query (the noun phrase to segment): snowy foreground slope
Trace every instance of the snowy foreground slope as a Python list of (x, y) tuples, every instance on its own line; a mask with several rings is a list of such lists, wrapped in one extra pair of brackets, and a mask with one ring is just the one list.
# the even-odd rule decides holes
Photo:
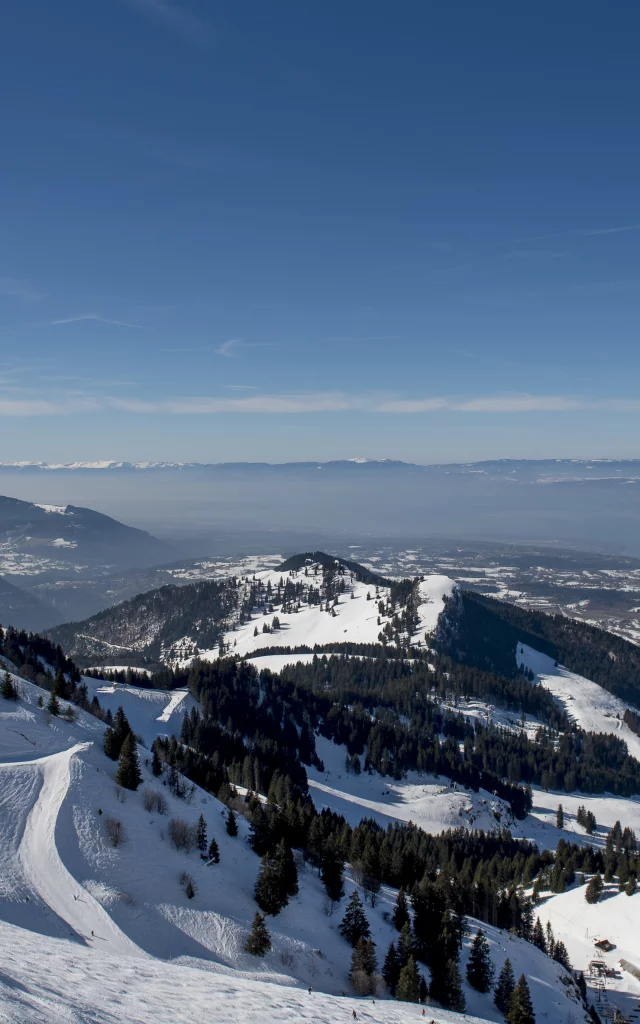
[[(361, 1021), (402, 1023), (420, 1017), (421, 1007), (353, 998), (347, 976), (351, 949), (338, 933), (341, 910), (329, 918), (323, 911), (323, 888), (316, 872), (299, 863), (300, 894), (275, 918), (268, 919), (274, 948), (263, 961), (251, 957), (242, 950), (256, 906), (252, 890), (260, 862), (246, 843), (247, 824), (239, 818), (240, 836), (232, 838), (225, 833), (222, 804), (196, 787), (192, 803), (181, 802), (164, 787), (167, 814), (148, 813), (143, 807), (144, 789), (160, 785), (143, 765), (144, 785), (122, 803), (114, 783), (116, 765), (102, 753), (102, 724), (82, 711), (74, 724), (55, 719), (37, 707), (38, 687), (17, 679), (21, 697), (17, 705), (0, 698), (0, 1002), (0, 1021), (127, 1022), (180, 1024), (208, 1019), (224, 1022), (311, 1020), (331, 1024), (349, 1020), (354, 1007)], [(584, 1019), (562, 979), (564, 970), (526, 942), (485, 926), (497, 970), (509, 954), (516, 973), (527, 972), (538, 1020)], [(167, 821), (172, 816), (194, 823), (201, 811), (220, 848), (220, 865), (206, 866), (196, 854), (176, 851), (168, 842)], [(439, 1022), (500, 1021), (491, 999), (464, 985), (470, 1017), (428, 1008), (429, 1018)], [(385, 887), (376, 909), (366, 908), (380, 959), (396, 933), (386, 919), (397, 894)], [(115, 849), (106, 839), (105, 818), (119, 818), (127, 840)], [(195, 898), (188, 901), (178, 878), (187, 869), (198, 887)], [(472, 921), (460, 964), (463, 971), (476, 926)], [(354, 884), (346, 877), (347, 897)]]
[[(154, 1024), (201, 1024), (206, 1021), (224, 1024), (263, 1022), (270, 1024), (294, 1024), (306, 1021), (315, 1024), (347, 1024), (355, 1007), (359, 1020), (371, 1024), (404, 1024), (421, 1019), (419, 1006), (412, 1004), (342, 998), (270, 984), (230, 972), (215, 972), (150, 959), (136, 960), (105, 953), (98, 956), (89, 949), (66, 941), (46, 939), (29, 931), (0, 923), (0, 960), (2, 975), (0, 982), (0, 1020), (5, 1024)], [(430, 1018), (441, 1024), (479, 1024), (480, 1018), (429, 1009)]]

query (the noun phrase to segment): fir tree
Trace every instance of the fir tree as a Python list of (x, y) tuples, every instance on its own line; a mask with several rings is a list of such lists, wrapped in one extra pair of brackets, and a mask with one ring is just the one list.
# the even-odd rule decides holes
[(628, 879), (624, 890), (626, 895), (630, 896), (634, 895), (637, 890), (637, 880), (635, 875), (630, 875)]
[(361, 937), (358, 941), (352, 952), (349, 976), (358, 994), (367, 995), (375, 992), (375, 977), (377, 966), (375, 951), (375, 944), (372, 940)]
[(201, 812), (196, 828), (196, 846), (202, 855), (207, 850), (207, 828), (205, 818)]
[(188, 880), (185, 889), (185, 893), (188, 899), (193, 899), (195, 895), (195, 888), (193, 882), (190, 880)]
[(219, 849), (216, 839), (212, 838), (209, 845), (208, 854), (208, 863), (218, 864), (220, 860)]
[(321, 879), (325, 887), (327, 895), (332, 902), (339, 902), (344, 894), (343, 877), (343, 862), (339, 857), (331, 844), (325, 851), (322, 859), (321, 872)]
[(292, 850), (282, 838), (275, 852), (275, 860), (280, 875), (283, 893), (288, 899), (297, 895), (299, 891), (297, 870)]
[(5, 670), (2, 683), (0, 690), (2, 697), (9, 700), (17, 700), (17, 692), (12, 680), (11, 674)]
[(566, 947), (562, 941), (559, 940), (555, 942), (553, 950), (553, 959), (564, 967), (570, 972), (572, 969), (572, 965)]
[(410, 917), (408, 908), (408, 904), (404, 889), (400, 888), (396, 900), (393, 917), (393, 922), (397, 931), (402, 931), (404, 925), (410, 921)]
[(271, 941), (270, 934), (265, 923), (265, 916), (256, 911), (253, 921), (251, 933), (249, 935), (244, 946), (245, 951), (255, 956), (264, 957), (271, 948)]
[(586, 887), (585, 894), (586, 901), (590, 904), (594, 904), (598, 902), (603, 891), (603, 882), (600, 874), (598, 871), (590, 880)]
[(401, 964), (393, 941), (390, 945), (385, 958), (382, 970), (382, 976), (392, 995), (395, 995), (402, 965)]
[(290, 897), (298, 893), (297, 872), (291, 851), (282, 840), (276, 850), (265, 854), (262, 859), (261, 866), (255, 885), (254, 894), (256, 901), (264, 912), (276, 916), (288, 902)]
[(464, 1012), (466, 1004), (458, 965), (455, 959), (449, 959), (445, 966), (445, 991), (446, 995), (444, 1000), (440, 1000), (445, 1007), (459, 1013)]
[(504, 1015), (508, 1012), (511, 996), (515, 987), (515, 979), (511, 963), (508, 957), (504, 963), (499, 975), (497, 983), (494, 990), (494, 1002), (498, 1010)]
[(47, 711), (51, 714), (57, 717), (60, 713), (60, 704), (57, 697), (54, 692), (51, 692), (47, 705)]
[(155, 777), (159, 777), (163, 771), (163, 764), (159, 756), (157, 743), (155, 740), (152, 746), (152, 761), (151, 766), (152, 772)]
[(132, 733), (129, 733), (123, 742), (118, 762), (118, 767), (116, 777), (118, 784), (128, 789), (136, 791), (142, 780), (137, 750), (137, 745)]
[(396, 990), (396, 997), (398, 1000), (417, 1003), (420, 997), (420, 982), (416, 962), (414, 958), (410, 957), (406, 965), (401, 969)]
[(485, 935), (482, 930), (478, 930), (473, 943), (466, 970), (467, 979), (470, 985), (479, 992), (485, 993), (489, 991), (493, 982), (494, 970), (490, 955), (489, 945)]
[(414, 955), (415, 940), (411, 928), (410, 922), (406, 921), (401, 931), (397, 944), (397, 949), (399, 961), (402, 966), (406, 965), (411, 955)]
[(547, 953), (547, 944), (544, 930), (539, 918), (536, 919), (532, 934), (532, 942), (537, 948), (546, 953)]
[(238, 834), (238, 826), (235, 813), (231, 808), (229, 808), (226, 820), (226, 831), (229, 836), (236, 837)]
[(557, 809), (556, 818), (556, 825), (558, 829), (564, 829), (564, 815), (563, 808), (561, 804), (559, 804)]
[(348, 942), (354, 947), (360, 938), (369, 938), (370, 934), (370, 929), (359, 895), (358, 890), (355, 888), (348, 902), (344, 917), (339, 927), (339, 931)]
[(508, 1024), (535, 1024), (535, 1018), (529, 988), (523, 973), (516, 984), (510, 999), (508, 1012), (506, 1018)]

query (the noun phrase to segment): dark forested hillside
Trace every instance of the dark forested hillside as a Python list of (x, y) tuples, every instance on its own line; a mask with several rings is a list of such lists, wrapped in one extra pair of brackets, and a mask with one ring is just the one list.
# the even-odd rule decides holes
[(517, 673), (516, 646), (520, 641), (553, 658), (570, 670), (590, 679), (629, 703), (640, 706), (640, 647), (596, 627), (557, 615), (550, 616), (538, 611), (528, 610), (488, 597), (465, 591), (458, 602), (450, 602), (440, 633), (439, 646), (457, 660), (505, 676), (513, 676)]
[(122, 664), (123, 659), (132, 665), (158, 662), (163, 649), (186, 637), (192, 642), (188, 654), (194, 655), (199, 647), (210, 649), (217, 646), (225, 620), (237, 608), (238, 592), (235, 579), (221, 581), (203, 581), (181, 587), (170, 585), (140, 595), (95, 615), (84, 621), (57, 627), (49, 632), (50, 637), (67, 651), (71, 657), (84, 664)]

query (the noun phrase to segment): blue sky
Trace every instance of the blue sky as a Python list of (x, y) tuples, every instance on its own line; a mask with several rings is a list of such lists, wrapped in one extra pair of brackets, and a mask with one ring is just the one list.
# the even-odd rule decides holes
[(376, 0), (215, 3), (202, 0), (24, 0), (4, 10), (0, 49), (2, 157), (0, 183), (0, 459), (177, 459), (206, 461), (394, 457), (423, 462), (507, 457), (640, 456), (639, 332), (640, 292), (640, 66), (637, 60), (640, 7), (629, 3), (391, 3)]

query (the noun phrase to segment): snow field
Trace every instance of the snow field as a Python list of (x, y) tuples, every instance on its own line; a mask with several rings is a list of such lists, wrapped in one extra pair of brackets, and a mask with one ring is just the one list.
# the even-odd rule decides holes
[[(199, 789), (192, 804), (175, 799), (143, 764), (144, 785), (161, 789), (169, 804), (167, 816), (144, 812), (142, 791), (127, 794), (123, 804), (114, 786), (115, 766), (102, 752), (100, 742), (88, 743), (82, 720), (69, 726), (76, 743), (31, 765), (0, 765), (1, 790), (0, 835), (14, 834), (19, 856), (13, 858), (13, 890), (0, 902), (0, 916), (6, 918), (5, 906), (12, 904), (12, 922), (25, 927), (0, 949), (0, 963), (4, 976), (15, 979), (22, 1003), (20, 1020), (69, 1021), (159, 1020), (179, 1024), (193, 1020), (206, 999), (215, 999), (217, 1021), (264, 1020), (265, 1006), (272, 1020), (342, 1021), (356, 1005), (360, 1020), (400, 1022), (418, 1017), (419, 1009), (376, 1000), (376, 1010), (368, 1001), (316, 999), (311, 1010), (292, 986), (300, 985), (337, 995), (351, 991), (347, 976), (351, 950), (337, 931), (343, 908), (329, 918), (324, 911), (324, 891), (316, 872), (299, 864), (300, 894), (275, 918), (268, 918), (274, 948), (262, 962), (242, 951), (256, 906), (251, 893), (260, 862), (246, 844), (247, 822), (239, 817), (240, 836), (226, 836), (222, 804)], [(536, 1008), (553, 1020), (568, 1008), (560, 968), (530, 946), (487, 928), (498, 970), (507, 948), (517, 974), (527, 971)], [(220, 847), (221, 864), (207, 867), (195, 851), (188, 854), (173, 849), (166, 834), (169, 815), (195, 823), (201, 810)], [(376, 909), (366, 908), (380, 963), (396, 932), (387, 921), (397, 894), (384, 888)], [(481, 996), (465, 986), (470, 1011), (491, 1022), (500, 1020), (489, 996)], [(105, 838), (104, 817), (120, 818), (127, 840), (115, 850)], [(182, 869), (191, 872), (198, 890), (193, 901), (187, 900), (177, 879)], [(433, 1020), (450, 1022), (471, 1019), (432, 1010)], [(43, 935), (69, 936), (60, 953)], [(42, 969), (45, 948), (52, 962), (58, 957), (58, 971)], [(51, 728), (45, 711), (35, 710), (43, 729)], [(15, 955), (21, 943), (31, 944), (30, 953)], [(177, 962), (192, 969), (189, 975), (179, 975)], [(166, 962), (159, 968), (165, 981), (159, 986), (157, 957)], [(347, 898), (354, 883), (347, 877), (345, 886)], [(461, 965), (461, 970), (475, 929), (471, 931)], [(166, 993), (167, 978), (173, 978), (172, 993)], [(98, 979), (107, 995), (98, 996)], [(105, 981), (105, 963), (112, 965)]]
[(588, 732), (614, 734), (625, 741), (632, 756), (640, 761), (640, 738), (622, 720), (623, 712), (630, 706), (599, 685), (560, 666), (556, 666), (552, 658), (518, 642), (516, 655), (519, 665), (523, 664), (534, 672), (538, 682), (552, 693), (558, 702), (579, 727)]
[[(250, 621), (232, 628), (225, 633), (224, 640), (230, 647), (231, 653), (244, 656), (257, 649), (279, 646), (310, 646), (344, 642), (375, 644), (386, 619), (379, 624), (375, 585), (360, 583), (349, 572), (345, 572), (346, 592), (340, 595), (335, 616), (321, 609), (319, 605), (310, 606), (303, 604), (298, 612), (285, 614), (279, 609), (268, 614), (256, 615)], [(419, 624), (411, 642), (424, 645), (424, 632), (433, 632), (444, 605), (444, 598), (453, 594), (456, 584), (447, 577), (435, 574), (427, 577), (420, 584)], [(322, 583), (322, 572), (316, 567), (310, 565), (308, 578), (301, 572), (269, 569), (254, 574), (265, 586), (269, 581), (275, 590), (281, 580), (303, 581), (316, 587)], [(263, 625), (271, 625), (275, 613), (281, 621), (280, 629), (272, 633), (262, 633)], [(202, 660), (215, 660), (218, 656), (218, 648), (198, 653)], [(389, 588), (379, 587), (379, 599), (386, 600)]]

